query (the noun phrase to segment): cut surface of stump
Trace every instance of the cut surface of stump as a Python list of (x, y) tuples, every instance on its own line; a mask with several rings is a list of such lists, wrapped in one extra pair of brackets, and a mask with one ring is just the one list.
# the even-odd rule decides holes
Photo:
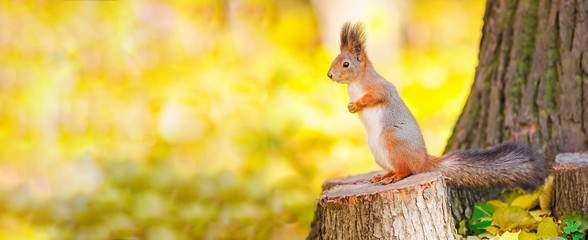
[(567, 153), (557, 154), (554, 167), (554, 180), (553, 195), (554, 215), (560, 217), (564, 212), (581, 211), (588, 215), (588, 152), (582, 153)]
[(387, 185), (369, 182), (369, 178), (385, 172), (374, 172), (343, 178), (329, 180), (324, 183), (323, 188), (312, 225), (312, 229), (308, 239), (455, 239), (453, 219), (448, 209), (447, 196), (447, 189), (441, 173), (437, 172), (424, 173), (410, 176), (395, 183)]

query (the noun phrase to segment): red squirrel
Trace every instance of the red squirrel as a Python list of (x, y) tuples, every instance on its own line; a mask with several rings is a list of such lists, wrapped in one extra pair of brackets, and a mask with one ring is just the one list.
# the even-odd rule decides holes
[(436, 157), (428, 155), (420, 128), (416, 120), (401, 98), (395, 86), (376, 72), (367, 55), (365, 48), (366, 37), (362, 23), (352, 24), (348, 22), (343, 25), (340, 36), (340, 53), (334, 60), (328, 72), (328, 77), (339, 83), (347, 84), (347, 91), (351, 100), (348, 105), (349, 112), (358, 114), (367, 134), (368, 145), (377, 163), (389, 173), (382, 176), (374, 176), (370, 181), (385, 184), (398, 181), (412, 174), (433, 171), (439, 171), (447, 178), (448, 182), (456, 186), (504, 187), (509, 186), (516, 186), (526, 189), (533, 189), (542, 183), (546, 174), (542, 156), (535, 153), (520, 143), (506, 143), (487, 150), (476, 150), (454, 151), (440, 157)]

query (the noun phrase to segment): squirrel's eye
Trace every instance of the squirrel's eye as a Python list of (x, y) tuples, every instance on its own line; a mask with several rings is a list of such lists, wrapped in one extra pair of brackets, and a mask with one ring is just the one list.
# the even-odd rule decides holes
[(349, 62), (344, 62), (343, 65), (343, 67), (347, 68), (348, 66), (349, 68)]

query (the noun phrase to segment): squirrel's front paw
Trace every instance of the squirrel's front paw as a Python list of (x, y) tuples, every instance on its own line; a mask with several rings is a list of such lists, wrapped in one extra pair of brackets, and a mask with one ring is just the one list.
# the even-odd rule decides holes
[(348, 105), (348, 109), (350, 113), (355, 113), (361, 110), (357, 104), (354, 103), (356, 102), (351, 101)]

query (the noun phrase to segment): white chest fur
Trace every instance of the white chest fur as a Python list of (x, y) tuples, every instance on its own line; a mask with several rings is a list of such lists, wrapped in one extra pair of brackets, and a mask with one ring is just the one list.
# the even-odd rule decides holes
[[(384, 140), (382, 135), (383, 131), (383, 125), (382, 127), (383, 119), (384, 107), (380, 105), (366, 108), (359, 112), (359, 117), (366, 131), (368, 144), (373, 155), (377, 163), (383, 168), (389, 171), (394, 171), (393, 167), (388, 158), (389, 154), (385, 147)], [(358, 83), (352, 83), (347, 85), (347, 90), (350, 97), (351, 101), (356, 101), (365, 95), (365, 92)]]

